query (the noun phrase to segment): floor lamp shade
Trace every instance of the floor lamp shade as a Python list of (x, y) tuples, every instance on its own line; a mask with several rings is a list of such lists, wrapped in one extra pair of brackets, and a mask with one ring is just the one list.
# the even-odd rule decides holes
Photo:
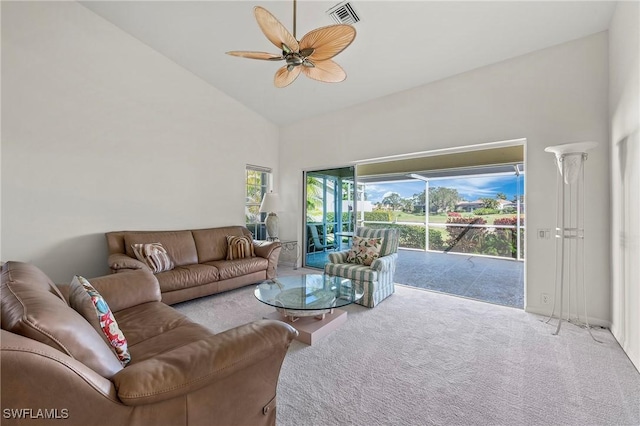
[(264, 195), (259, 211), (262, 213), (269, 213), (265, 221), (265, 225), (267, 230), (267, 236), (268, 240), (278, 240), (278, 231), (279, 219), (276, 212), (280, 210), (280, 199), (278, 193), (269, 192)]

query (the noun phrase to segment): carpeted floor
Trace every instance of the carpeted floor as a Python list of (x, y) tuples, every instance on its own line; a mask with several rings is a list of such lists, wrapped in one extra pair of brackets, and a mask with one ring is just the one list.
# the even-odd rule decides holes
[[(539, 317), (520, 310), (398, 285), (395, 294), (373, 309), (352, 305), (347, 307), (349, 318), (342, 327), (312, 347), (294, 341), (283, 364), (278, 389), (278, 425), (620, 425), (640, 425), (640, 376), (608, 330), (597, 329), (592, 332), (602, 343), (593, 342), (586, 330), (564, 323), (559, 336), (552, 336), (553, 326), (542, 322)], [(273, 309), (254, 299), (252, 285), (237, 290), (175, 305), (176, 309), (217, 332), (259, 319)]]

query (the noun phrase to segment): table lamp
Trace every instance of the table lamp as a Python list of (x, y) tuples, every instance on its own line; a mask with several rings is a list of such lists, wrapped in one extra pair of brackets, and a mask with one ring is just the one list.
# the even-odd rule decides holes
[(275, 211), (280, 211), (280, 199), (278, 193), (268, 192), (270, 193), (265, 193), (260, 207), (259, 212), (264, 213), (268, 213), (265, 223), (267, 232), (267, 241), (278, 241), (278, 229), (279, 219)]

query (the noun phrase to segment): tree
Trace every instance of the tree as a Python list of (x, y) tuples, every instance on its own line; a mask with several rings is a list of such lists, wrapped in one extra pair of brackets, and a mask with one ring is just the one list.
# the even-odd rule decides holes
[(307, 175), (307, 180), (306, 186), (307, 196), (307, 211), (315, 210), (317, 206), (322, 204), (323, 194), (323, 180), (319, 178)]
[(425, 192), (424, 190), (420, 193), (413, 194), (412, 198), (415, 204), (423, 204), (425, 203), (425, 199), (426, 191)]
[(490, 209), (497, 209), (498, 205), (498, 201), (496, 199), (490, 198), (481, 198), (481, 200), (483, 203), (483, 208)]
[(429, 188), (429, 211), (434, 212), (443, 212), (455, 210), (455, 205), (459, 202), (460, 197), (456, 188), (436, 187), (434, 188)]
[(401, 207), (403, 211), (409, 213), (413, 212), (414, 208), (414, 203), (412, 199), (410, 198), (403, 198), (402, 201), (402, 207)]
[(496, 194), (496, 199), (505, 200), (507, 200), (507, 195), (502, 192), (500, 192)]
[(393, 192), (385, 196), (382, 200), (382, 204), (387, 206), (391, 206), (393, 211), (397, 209), (395, 208), (402, 206), (403, 200), (403, 198), (397, 193)]

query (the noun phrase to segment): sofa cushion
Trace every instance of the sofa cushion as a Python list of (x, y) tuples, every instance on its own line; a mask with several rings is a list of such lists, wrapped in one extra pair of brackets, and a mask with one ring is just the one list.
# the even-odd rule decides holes
[(129, 338), (132, 359), (131, 366), (162, 353), (214, 334), (202, 325), (194, 323), (181, 313), (161, 302), (151, 302), (124, 310), (115, 314), (117, 319), (123, 330)]
[(204, 263), (216, 260), (222, 260), (226, 259), (227, 253), (227, 236), (241, 236), (246, 235), (251, 236), (249, 230), (241, 226), (229, 226), (225, 227), (193, 230), (192, 233), (197, 249), (199, 263)]
[(139, 243), (131, 245), (135, 256), (140, 261), (145, 263), (153, 273), (161, 272), (173, 269), (174, 265), (169, 257), (165, 248), (159, 243), (150, 243), (144, 244)]
[(119, 360), (104, 340), (82, 316), (74, 310), (60, 297), (60, 293), (52, 289), (53, 284), (46, 275), (35, 266), (19, 262), (7, 262), (2, 267), (1, 302), (0, 308), (2, 328), (12, 332), (44, 343), (76, 359), (106, 378), (110, 378), (123, 368)]
[(380, 250), (382, 246), (383, 238), (367, 238), (356, 236), (354, 236), (352, 246), (347, 255), (346, 262), (351, 263), (360, 264), (370, 266), (372, 262), (380, 256)]
[(252, 238), (248, 236), (227, 236), (227, 253), (226, 260), (244, 259), (245, 258), (255, 257), (254, 247)]
[(219, 280), (224, 280), (266, 270), (268, 266), (268, 260), (261, 257), (251, 257), (253, 258), (238, 259), (234, 260), (216, 261), (208, 262), (207, 265), (211, 265), (217, 268), (219, 275)]
[(126, 338), (120, 329), (107, 303), (97, 290), (83, 277), (75, 275), (70, 285), (69, 302), (70, 306), (83, 316), (113, 349), (120, 362), (124, 365), (130, 362), (131, 358), (130, 354), (127, 348), (127, 342)]
[(160, 243), (164, 247), (175, 266), (183, 266), (198, 263), (198, 255), (196, 251), (196, 246), (191, 231), (160, 231), (146, 232), (143, 231), (139, 232), (134, 232), (126, 233), (124, 237), (126, 254), (133, 258), (136, 257), (132, 247), (133, 244)]
[(172, 270), (156, 274), (160, 287), (161, 292), (168, 292), (218, 281), (220, 280), (219, 271), (215, 266), (198, 264), (189, 265), (176, 267)]

